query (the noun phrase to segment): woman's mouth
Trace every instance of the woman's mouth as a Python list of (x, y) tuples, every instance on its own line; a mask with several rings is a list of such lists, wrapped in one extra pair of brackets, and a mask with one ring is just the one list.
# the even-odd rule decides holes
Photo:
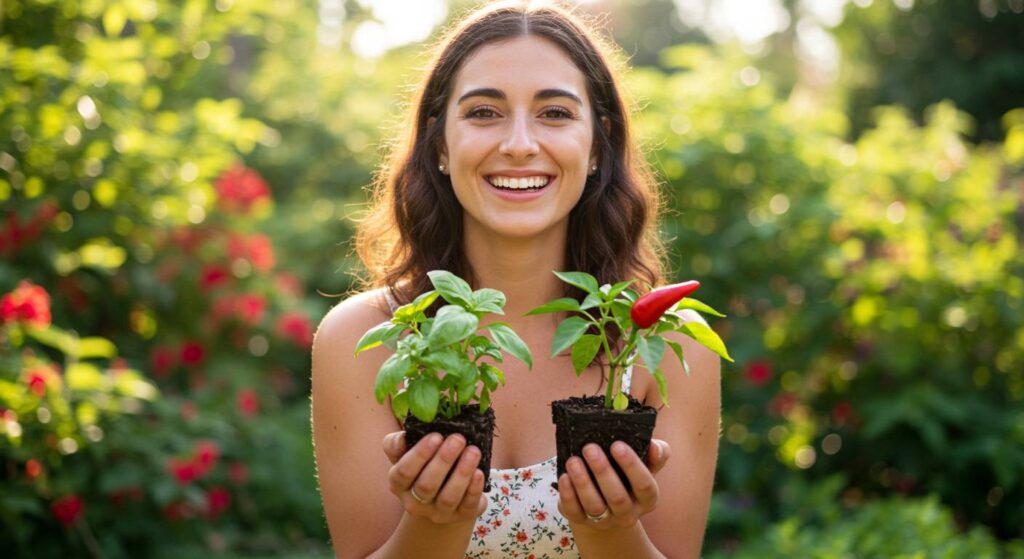
[(544, 175), (521, 177), (511, 177), (496, 175), (486, 177), (486, 180), (494, 187), (500, 190), (515, 192), (539, 191), (548, 185), (552, 177)]

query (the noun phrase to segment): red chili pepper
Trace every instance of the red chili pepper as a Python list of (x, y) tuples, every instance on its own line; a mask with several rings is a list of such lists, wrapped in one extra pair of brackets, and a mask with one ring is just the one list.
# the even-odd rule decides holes
[(699, 288), (700, 283), (695, 280), (666, 286), (654, 290), (642, 296), (632, 305), (630, 313), (631, 320), (639, 327), (646, 328), (656, 323), (661, 316), (679, 301)]

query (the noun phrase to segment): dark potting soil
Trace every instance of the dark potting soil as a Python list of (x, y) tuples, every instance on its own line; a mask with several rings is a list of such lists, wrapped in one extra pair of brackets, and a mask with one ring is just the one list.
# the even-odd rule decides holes
[[(634, 398), (629, 396), (629, 404), (626, 410), (616, 411), (604, 408), (604, 396), (584, 396), (569, 398), (552, 402), (552, 418), (556, 428), (557, 469), (556, 480), (565, 472), (566, 461), (572, 456), (582, 456), (582, 448), (590, 442), (601, 446), (628, 491), (632, 486), (621, 468), (611, 455), (610, 450), (612, 443), (619, 440), (628, 444), (645, 463), (656, 420), (657, 412), (653, 407), (644, 405)], [(557, 489), (557, 481), (551, 485)]]
[(446, 437), (451, 434), (460, 433), (466, 438), (467, 445), (476, 445), (481, 450), (481, 457), (478, 467), (484, 474), (484, 491), (488, 493), (491, 487), (489, 477), (495, 419), (493, 408), (489, 408), (485, 413), (481, 414), (478, 405), (472, 404), (463, 407), (460, 414), (451, 419), (438, 415), (432, 423), (425, 423), (410, 414), (405, 421), (405, 439), (407, 448), (411, 448), (428, 434), (436, 432)]

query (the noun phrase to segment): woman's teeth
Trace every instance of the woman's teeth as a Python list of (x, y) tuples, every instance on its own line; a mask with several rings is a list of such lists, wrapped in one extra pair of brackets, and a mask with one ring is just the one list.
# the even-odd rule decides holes
[(502, 189), (515, 190), (540, 189), (547, 185), (549, 181), (549, 177), (545, 176), (527, 177), (522, 177), (518, 178), (510, 177), (492, 176), (487, 180), (494, 186)]

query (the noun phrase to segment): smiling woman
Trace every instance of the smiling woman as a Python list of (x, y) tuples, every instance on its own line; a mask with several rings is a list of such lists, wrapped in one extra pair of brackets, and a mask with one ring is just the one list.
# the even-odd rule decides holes
[[(582, 292), (558, 281), (552, 271), (573, 270), (590, 273), (602, 284), (634, 279), (653, 286), (662, 283), (660, 249), (653, 227), (659, 206), (653, 181), (630, 134), (628, 113), (608, 61), (609, 48), (569, 11), (532, 2), (494, 4), (468, 14), (444, 35), (414, 102), (406, 141), (393, 151), (375, 186), (372, 211), (360, 226), (356, 245), (372, 279), (367, 290), (342, 302), (323, 319), (313, 349), (313, 429), (321, 492), (336, 551), (340, 557), (626, 557), (699, 556), (716, 459), (719, 412), (719, 362), (709, 351), (680, 337), (693, 373), (685, 387), (672, 387), (686, 377), (677, 362), (662, 362), (670, 393), (683, 395), (661, 413), (645, 463), (630, 449), (616, 444), (608, 456), (594, 445), (566, 462), (567, 473), (557, 478), (554, 466), (555, 443), (550, 401), (581, 394), (581, 386), (601, 388), (603, 363), (595, 360), (577, 377), (569, 354), (535, 359), (532, 373), (517, 363), (502, 363), (508, 383), (490, 402), (498, 413), (490, 477), (496, 488), (484, 495), (479, 450), (458, 435), (426, 437), (408, 448), (391, 411), (372, 402), (376, 373), (388, 352), (381, 348), (367, 350), (358, 361), (353, 358), (354, 345), (367, 329), (389, 319), (394, 309), (432, 288), (426, 272), (442, 268), (467, 279), (473, 288), (490, 287), (507, 294), (504, 321), (520, 333), (534, 356), (546, 355), (562, 314), (527, 315), (527, 311), (555, 297), (582, 298)], [(646, 374), (622, 388), (655, 407), (661, 403), (655, 383)], [(623, 469), (633, 489), (626, 490), (612, 464)], [(670, 448), (680, 457), (668, 461)]]

